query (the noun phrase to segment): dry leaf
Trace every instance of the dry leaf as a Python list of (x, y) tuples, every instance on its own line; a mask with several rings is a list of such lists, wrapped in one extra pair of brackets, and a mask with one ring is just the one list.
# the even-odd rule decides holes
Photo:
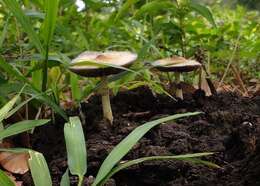
[(5, 152), (1, 152), (0, 155), (0, 162), (1, 166), (7, 170), (8, 171), (12, 173), (19, 174), (24, 174), (29, 170), (28, 163), (27, 163), (29, 158), (29, 154), (27, 153), (17, 153)]

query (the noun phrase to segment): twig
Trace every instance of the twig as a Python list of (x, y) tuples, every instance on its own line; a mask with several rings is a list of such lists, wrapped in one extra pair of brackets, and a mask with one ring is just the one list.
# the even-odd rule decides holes
[(236, 41), (235, 46), (230, 59), (225, 71), (223, 75), (219, 84), (218, 83), (218, 87), (217, 89), (222, 85), (225, 78), (226, 77), (232, 63), (233, 63), (235, 55), (237, 51), (239, 42), (241, 35), (239, 35)]

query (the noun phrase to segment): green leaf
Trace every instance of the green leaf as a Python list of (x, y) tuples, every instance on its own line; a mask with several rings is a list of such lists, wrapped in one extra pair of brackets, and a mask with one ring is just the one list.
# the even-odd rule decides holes
[(77, 117), (69, 117), (69, 122), (65, 124), (64, 128), (64, 132), (66, 145), (68, 160), (68, 164), (70, 172), (74, 175), (78, 175), (81, 179), (84, 176), (87, 170), (87, 156), (85, 140), (83, 130), (82, 128), (80, 119)]
[(20, 98), (20, 94), (17, 95), (13, 98), (6, 104), (0, 109), (0, 122), (1, 122), (5, 119), (6, 119), (7, 116), (9, 112), (13, 107), (19, 98)]
[(15, 113), (20, 109), (26, 104), (30, 102), (32, 100), (41, 95), (35, 95), (30, 98), (24, 101), (8, 112), (8, 113), (5, 118), (6, 119), (13, 115)]
[(73, 100), (74, 100), (78, 102), (81, 100), (82, 94), (79, 84), (78, 77), (76, 74), (72, 73), (70, 73), (70, 83), (72, 96)]
[(15, 0), (3, 0), (3, 1), (12, 13), (16, 18), (21, 25), (24, 30), (27, 34), (31, 41), (35, 46), (40, 53), (43, 54), (44, 54), (44, 50), (39, 38), (33, 28), (31, 23), (29, 19), (25, 14), (21, 8), (20, 4)]
[(131, 7), (132, 6), (136, 3), (140, 1), (141, 0), (126, 0), (126, 1), (118, 11), (114, 20), (115, 22), (119, 20), (121, 18), (127, 13), (129, 12), (129, 10)]
[(198, 159), (194, 159), (196, 158), (204, 156), (212, 155), (214, 153), (196, 153), (192, 154), (179, 155), (167, 156), (157, 156), (145, 157), (133, 160), (128, 161), (120, 164), (111, 170), (109, 174), (101, 181), (99, 185), (101, 185), (105, 184), (108, 179), (109, 179), (115, 174), (121, 170), (125, 169), (131, 166), (142, 163), (146, 161), (163, 160), (179, 160), (188, 161), (194, 163), (198, 163), (206, 165), (210, 165), (210, 167), (219, 168), (219, 166), (209, 162), (209, 164), (205, 161), (201, 161)]
[(99, 62), (89, 61), (81, 61), (76, 63), (72, 63), (71, 62), (70, 67), (75, 67), (88, 66), (92, 66), (102, 68), (112, 67), (115, 68), (120, 69), (122, 70), (131, 72), (136, 73), (136, 72), (128, 68), (123, 67), (121, 66), (108, 63), (104, 63), (100, 64)]
[(214, 19), (212, 14), (209, 8), (207, 8), (207, 7), (197, 3), (193, 2), (191, 2), (190, 5), (191, 9), (195, 11), (199, 14), (205, 18), (215, 27), (217, 27), (217, 26)]
[(9, 24), (9, 15), (8, 17), (4, 25), (4, 26), (0, 39), (0, 49), (2, 49), (3, 43), (7, 35), (8, 28)]
[[(30, 93), (31, 94), (35, 95), (39, 95), (37, 98), (37, 99), (50, 106), (54, 111), (58, 113), (66, 120), (68, 120), (68, 118), (66, 114), (54, 101), (50, 99), (48, 95), (44, 94), (35, 87), (20, 71), (16, 68), (3, 60), (4, 59), (0, 57), (0, 69), (3, 69), (9, 76), (14, 77), (22, 83), (25, 84), (25, 83), (28, 84), (27, 88)], [(19, 87), (21, 86), (16, 86)]]
[(52, 186), (52, 182), (50, 174), (46, 161), (44, 157), (41, 153), (35, 151), (29, 150), (30, 157), (28, 161), (30, 169), (34, 183), (34, 185), (39, 186)]
[(60, 186), (70, 186), (69, 170), (70, 169), (67, 169), (65, 173), (63, 175), (61, 181)]
[(3, 186), (15, 186), (14, 182), (1, 170), (0, 171), (0, 185)]
[(34, 128), (45, 124), (49, 122), (51, 120), (23, 120), (25, 121), (18, 122), (5, 129), (2, 131), (0, 131), (0, 140), (4, 139), (5, 138), (14, 135), (30, 130)]
[(3, 58), (0, 55), (0, 69), (2, 69), (11, 77), (13, 77), (20, 81), (24, 83), (30, 84), (30, 81), (16, 68), (7, 62), (5, 62)]
[(45, 10), (46, 14), (45, 19), (43, 25), (43, 29), (44, 41), (45, 47), (47, 47), (48, 48), (53, 35), (57, 18), (58, 9), (59, 1), (60, 0), (45, 0)]
[(160, 0), (156, 0), (145, 4), (136, 12), (134, 16), (135, 18), (139, 18), (147, 14), (148, 15), (154, 15), (159, 13), (160, 12), (170, 10), (176, 10), (176, 6), (173, 2)]
[(151, 129), (156, 126), (162, 123), (173, 120), (181, 118), (200, 114), (200, 112), (192, 112), (194, 113), (175, 114), (177, 115), (170, 116), (146, 123), (140, 126), (135, 129), (124, 139), (114, 148), (104, 161), (101, 166), (94, 182), (93, 185), (94, 186), (98, 185), (109, 173), (118, 162), (124, 157), (139, 140)]

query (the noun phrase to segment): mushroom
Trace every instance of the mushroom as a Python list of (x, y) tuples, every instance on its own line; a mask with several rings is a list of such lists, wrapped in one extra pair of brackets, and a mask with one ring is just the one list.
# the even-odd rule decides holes
[(193, 71), (201, 67), (201, 64), (198, 62), (194, 60), (186, 59), (184, 57), (174, 56), (170, 58), (166, 58), (158, 60), (153, 63), (153, 66), (160, 71), (165, 72), (175, 72), (176, 84), (177, 84), (176, 97), (183, 99), (183, 94), (180, 83), (181, 81), (181, 73)]
[[(128, 67), (137, 59), (137, 55), (133, 53), (124, 51), (114, 51), (100, 52), (96, 52), (86, 51), (79, 55), (79, 56), (72, 60), (71, 65), (69, 69), (73, 72), (79, 75), (86, 77), (101, 77), (101, 82), (97, 93), (101, 95), (102, 99), (103, 116), (112, 124), (113, 122), (113, 116), (110, 102), (108, 82), (108, 76), (112, 74), (116, 74), (122, 71), (122, 70), (115, 66), (123, 67)], [(114, 65), (115, 67), (111, 67)]]

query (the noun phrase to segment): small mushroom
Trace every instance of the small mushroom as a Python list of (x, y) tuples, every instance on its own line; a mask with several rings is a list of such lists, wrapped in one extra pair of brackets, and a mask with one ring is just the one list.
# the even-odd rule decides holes
[(194, 60), (186, 59), (182, 57), (176, 56), (174, 56), (170, 58), (166, 58), (158, 60), (153, 63), (153, 66), (160, 71), (165, 72), (175, 72), (176, 81), (177, 87), (176, 93), (176, 97), (183, 99), (183, 95), (180, 83), (181, 81), (181, 73), (186, 72), (194, 71), (199, 68), (201, 68), (201, 64), (198, 62)]
[(108, 80), (107, 76), (121, 72), (122, 70), (118, 68), (112, 66), (128, 67), (137, 59), (137, 55), (130, 52), (118, 51), (96, 52), (86, 51), (79, 55), (79, 56), (72, 60), (70, 70), (75, 73), (82, 76), (87, 77), (101, 77), (100, 89), (96, 92), (101, 95), (102, 99), (102, 105), (104, 118), (108, 120), (112, 125), (113, 121), (113, 116), (110, 101), (109, 93)]

